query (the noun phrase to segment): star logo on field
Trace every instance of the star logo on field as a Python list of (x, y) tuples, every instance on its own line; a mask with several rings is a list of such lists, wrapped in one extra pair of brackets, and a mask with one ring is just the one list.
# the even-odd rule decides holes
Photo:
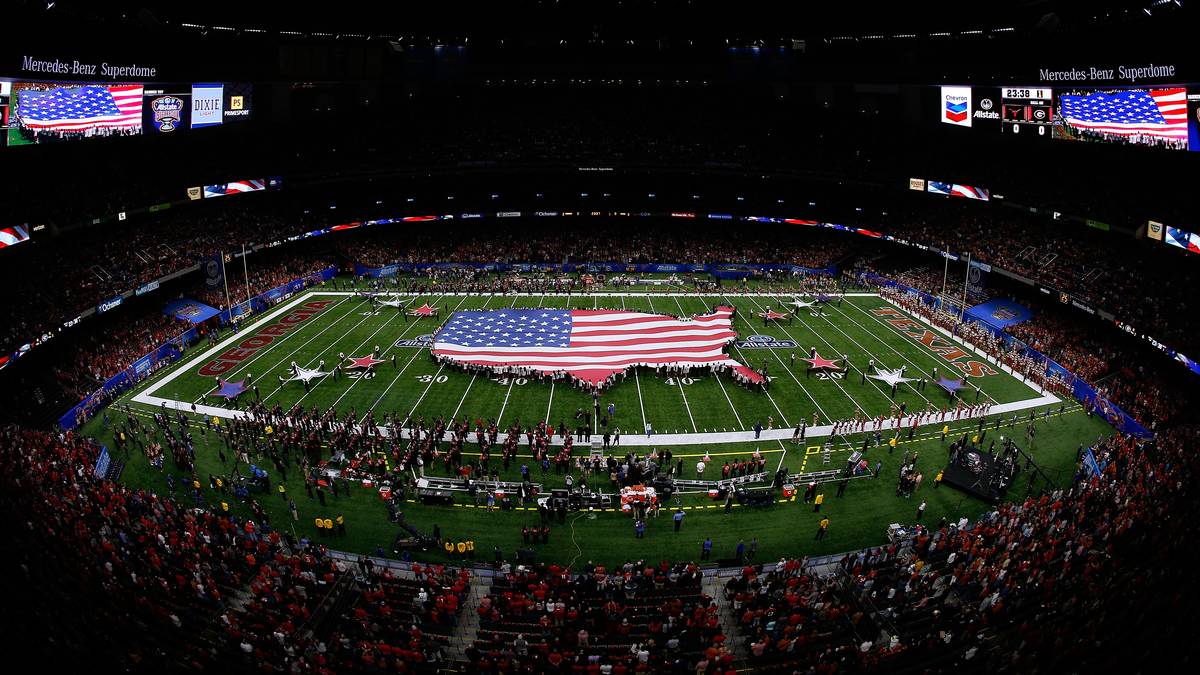
[(896, 386), (902, 383), (911, 382), (915, 379), (905, 377), (902, 369), (887, 370), (876, 367), (876, 374), (867, 376), (867, 377), (884, 382), (890, 386)]
[(410, 315), (422, 317), (427, 316), (433, 316), (437, 314), (437, 309), (427, 303), (419, 307), (409, 311)]
[(766, 310), (768, 311), (758, 313), (758, 316), (766, 320), (778, 320), (787, 318), (788, 313), (784, 312), (783, 313), (772, 310)]
[(810, 369), (827, 369), (841, 369), (836, 362), (840, 359), (829, 360), (821, 357), (819, 353), (814, 353), (814, 358), (804, 358), (800, 359), (810, 363)]
[(346, 368), (358, 368), (371, 369), (374, 365), (386, 362), (383, 360), (374, 359), (371, 355), (361, 357), (348, 357), (348, 360), (352, 363)]

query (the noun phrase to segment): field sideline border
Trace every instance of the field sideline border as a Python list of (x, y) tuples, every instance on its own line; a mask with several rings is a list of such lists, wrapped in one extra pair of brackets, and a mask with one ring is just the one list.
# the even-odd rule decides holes
[[(317, 296), (352, 296), (357, 292), (343, 291), (315, 291), (311, 290), (259, 317), (253, 330), (232, 334), (152, 384), (132, 398), (134, 402), (159, 408), (165, 404), (168, 409), (190, 412), (193, 404), (181, 401), (154, 396), (157, 391), (204, 361), (214, 356), (280, 315)], [(757, 438), (754, 431), (720, 432), (646, 435), (637, 433), (622, 436), (622, 444), (640, 447), (738, 443), (760, 441), (783, 441), (791, 439), (793, 430), (789, 428), (763, 430)], [(1058, 397), (1048, 393), (982, 352), (972, 344), (933, 324), (923, 316), (909, 312), (896, 303), (877, 293), (846, 293), (845, 297), (876, 297), (897, 307), (901, 311), (967, 347), (1038, 393), (1040, 397), (991, 406), (988, 416), (1012, 413), (1061, 402)], [(686, 292), (674, 293), (643, 292), (626, 292), (578, 294), (558, 293), (514, 293), (498, 294), (455, 292), (443, 296), (463, 296), (540, 297), (613, 297), (714, 297), (711, 293)], [(227, 419), (244, 419), (248, 412), (200, 404), (195, 404), (196, 414)], [(806, 434), (808, 438), (831, 436), (832, 423), (808, 428)], [(730, 300), (745, 296), (778, 298), (798, 294), (756, 293), (723, 294)], [(903, 418), (898, 426), (895, 419), (886, 419), (880, 431), (906, 428), (910, 418)], [(954, 411), (947, 411), (944, 421), (927, 421), (924, 426), (949, 423), (961, 419)], [(429, 293), (394, 293), (390, 295), (418, 297)], [(401, 430), (401, 438), (407, 438), (408, 430)], [(381, 434), (388, 435), (388, 429), (380, 427)], [(502, 432), (501, 440), (508, 435)]]

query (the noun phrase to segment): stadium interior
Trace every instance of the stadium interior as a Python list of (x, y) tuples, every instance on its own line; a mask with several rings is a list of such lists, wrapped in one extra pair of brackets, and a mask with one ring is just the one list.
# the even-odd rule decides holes
[(1184, 672), (1195, 664), (1197, 502), (1190, 482), (1200, 469), (1200, 325), (1189, 288), (1200, 283), (1200, 71), (1195, 0), (1010, 0), (962, 5), (631, 0), (296, 4), (14, 0), (0, 55), (0, 279), (0, 502), (8, 651), (21, 663), (116, 672), (503, 673)]

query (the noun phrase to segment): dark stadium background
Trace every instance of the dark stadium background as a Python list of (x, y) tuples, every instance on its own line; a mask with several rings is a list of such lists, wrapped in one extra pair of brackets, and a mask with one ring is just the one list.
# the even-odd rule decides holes
[[(1130, 283), (1151, 275), (1182, 300), (1154, 338), (1190, 355), (1200, 353), (1194, 299), (1197, 260), (1177, 250), (1148, 250), (1143, 231), (1148, 220), (1200, 231), (1195, 194), (1199, 154), (1103, 143), (1027, 142), (938, 123), (939, 85), (1001, 86), (1040, 83), (1038, 69), (1101, 64), (1175, 64), (1175, 83), (1200, 83), (1193, 2), (1034, 0), (963, 4), (781, 3), (637, 0), (323, 4), (312, 8), (273, 2), (146, 3), (20, 0), (4, 7), (0, 78), (36, 79), (18, 71), (23, 56), (155, 65), (164, 81), (252, 83), (254, 109), (250, 121), (203, 132), (90, 140), (33, 147), (0, 147), (0, 228), (24, 222), (37, 227), (31, 242), (0, 252), (0, 279), (13, 295), (0, 308), (37, 286), (53, 287), (64, 275), (54, 262), (159, 226), (166, 238), (177, 219), (202, 221), (264, 213), (315, 226), (397, 214), (537, 209), (718, 212), (814, 219), (889, 231), (941, 206), (907, 189), (910, 176), (982, 186), (1040, 212), (992, 204), (953, 203), (931, 220), (946, 245), (959, 239), (955, 219), (1003, 224), (1007, 219), (1118, 257), (1126, 249), (1150, 265), (1110, 271)], [(1157, 534), (1153, 573), (1141, 574), (1142, 551), (1102, 551), (1132, 572), (1107, 578), (1146, 582), (1125, 606), (1122, 587), (1100, 588), (1053, 626), (1060, 640), (1093, 608), (1103, 624), (1071, 652), (1088, 669), (1154, 671), (1160, 658), (1191, 662), (1195, 651), (1171, 616), (1194, 605), (1194, 584), (1180, 562), (1194, 541)], [(81, 345), (192, 286), (191, 276), (66, 331), (0, 371), (0, 420), (45, 429), (75, 402), (53, 374)], [(1147, 372), (1179, 405), (1170, 425), (1194, 441), (1196, 376), (1139, 338), (1043, 297), (1046, 310), (1103, 337), (1115, 359)], [(0, 501), (15, 537), (0, 544), (13, 623), (43, 596), (38, 589), (13, 586), (42, 525), (26, 525), (21, 501)], [(281, 176), (282, 190), (187, 206), (165, 215), (147, 212), (150, 205), (182, 199), (185, 188), (255, 176)], [(44, 663), (84, 663), (86, 653), (56, 653), (42, 617), (5, 634), (15, 655), (23, 644)], [(1167, 522), (1194, 536), (1193, 463), (1182, 476), (1177, 511), (1139, 513), (1147, 523)], [(498, 226), (458, 221), (446, 236), (474, 235)], [(998, 295), (1032, 295), (1029, 288), (991, 276)], [(937, 660), (905, 665), (909, 672), (971, 666)], [(641, 226), (580, 222), (618, 236)], [(887, 249), (898, 260), (928, 265), (930, 256)], [(1031, 658), (995, 668), (1024, 673), (1040, 668)], [(106, 654), (96, 669), (138, 668)], [(720, 239), (720, 224), (693, 228), (697, 236)], [(791, 239), (795, 232), (764, 227), (764, 236)], [(1039, 658), (1056, 647), (1030, 637)], [(536, 224), (522, 232), (543, 236), (553, 227)], [(1107, 223), (1111, 232), (1085, 226), (1085, 218)], [(48, 567), (53, 575), (71, 576), (65, 567)], [(653, 227), (679, 228), (665, 217)]]

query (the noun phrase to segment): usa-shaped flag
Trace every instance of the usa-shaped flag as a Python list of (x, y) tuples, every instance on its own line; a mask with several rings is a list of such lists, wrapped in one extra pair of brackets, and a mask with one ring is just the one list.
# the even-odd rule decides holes
[(721, 305), (711, 313), (683, 319), (661, 314), (615, 310), (506, 309), (456, 312), (434, 336), (432, 352), (435, 356), (464, 365), (481, 366), (498, 371), (510, 367), (519, 367), (542, 373), (564, 373), (594, 386), (600, 385), (610, 376), (632, 367), (683, 366), (703, 367), (724, 366), (733, 370), (752, 383), (762, 382), (762, 375), (730, 358), (722, 349), (738, 337), (732, 326), (734, 308)]

